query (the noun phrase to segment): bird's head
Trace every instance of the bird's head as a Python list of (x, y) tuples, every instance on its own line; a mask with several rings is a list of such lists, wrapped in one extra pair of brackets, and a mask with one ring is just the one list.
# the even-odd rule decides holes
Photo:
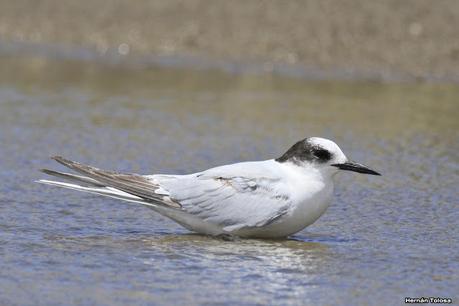
[(362, 164), (351, 161), (346, 157), (337, 144), (330, 140), (317, 137), (311, 137), (299, 141), (280, 157), (275, 160), (280, 163), (289, 162), (306, 167), (312, 167), (330, 175), (334, 175), (340, 170), (345, 170), (374, 175), (380, 175), (379, 173)]

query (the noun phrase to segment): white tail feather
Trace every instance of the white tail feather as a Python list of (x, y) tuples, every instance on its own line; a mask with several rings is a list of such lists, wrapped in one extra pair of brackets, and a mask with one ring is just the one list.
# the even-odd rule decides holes
[(86, 187), (74, 184), (61, 182), (57, 181), (43, 180), (39, 180), (36, 182), (44, 184), (61, 187), (69, 189), (91, 193), (105, 196), (131, 202), (137, 203), (155, 208), (158, 206), (153, 203), (145, 201), (139, 197), (130, 194), (110, 187)]

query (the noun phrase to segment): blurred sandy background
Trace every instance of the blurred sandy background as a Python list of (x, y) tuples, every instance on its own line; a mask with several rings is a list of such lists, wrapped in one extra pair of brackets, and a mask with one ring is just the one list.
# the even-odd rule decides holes
[(279, 71), (315, 79), (361, 79), (399, 81), (427, 80), (432, 81), (459, 81), (459, 0), (395, 0), (373, 1), (354, 0), (338, 1), (325, 0), (295, 1), (219, 1), (190, 0), (148, 1), (93, 0), (89, 1), (18, 0), (14, 1), (0, 0), (0, 54), (36, 53), (46, 45), (46, 56), (61, 55), (72, 58), (75, 49), (84, 50), (100, 57), (116, 54), (128, 61), (137, 58), (163, 58), (186, 57), (192, 60), (204, 60), (208, 63), (222, 63), (237, 64), (244, 67), (245, 63), (251, 63), (264, 71)]

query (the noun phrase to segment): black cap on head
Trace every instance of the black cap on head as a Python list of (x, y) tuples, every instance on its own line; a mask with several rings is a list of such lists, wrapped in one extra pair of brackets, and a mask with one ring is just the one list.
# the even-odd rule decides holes
[(329, 161), (333, 158), (333, 154), (328, 150), (320, 146), (321, 145), (314, 144), (307, 138), (296, 143), (286, 152), (280, 157), (274, 160), (281, 163), (289, 161), (296, 163), (301, 162), (312, 162), (325, 163)]

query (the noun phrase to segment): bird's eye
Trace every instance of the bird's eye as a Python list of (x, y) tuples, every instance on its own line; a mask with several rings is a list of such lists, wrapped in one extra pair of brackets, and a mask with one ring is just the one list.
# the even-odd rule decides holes
[(316, 157), (321, 161), (327, 161), (331, 159), (331, 154), (328, 150), (322, 149), (315, 149), (313, 153), (315, 157)]

